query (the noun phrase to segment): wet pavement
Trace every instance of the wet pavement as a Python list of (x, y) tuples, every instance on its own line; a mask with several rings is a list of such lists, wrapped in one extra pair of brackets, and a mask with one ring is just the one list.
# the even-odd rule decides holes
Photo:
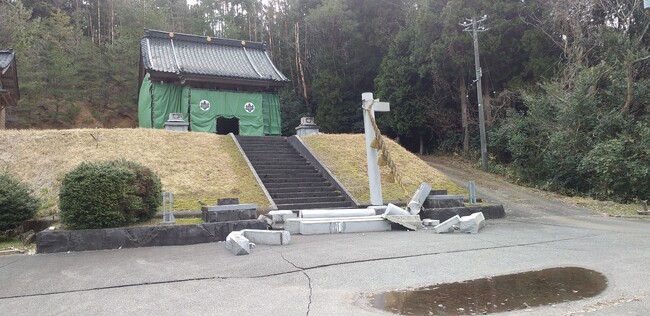
[(487, 314), (518, 310), (524, 310), (531, 311), (533, 307), (548, 305), (578, 300), (599, 295), (607, 286), (607, 280), (605, 276), (595, 271), (577, 267), (563, 267), (496, 276), (451, 283), (438, 284), (422, 288), (390, 292), (377, 294), (373, 297), (374, 307), (400, 315), (458, 315)]

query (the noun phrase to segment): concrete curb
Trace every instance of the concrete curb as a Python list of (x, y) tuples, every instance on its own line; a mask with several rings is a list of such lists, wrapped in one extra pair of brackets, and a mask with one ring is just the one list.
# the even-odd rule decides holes
[(230, 232), (246, 229), (267, 229), (267, 222), (259, 220), (244, 220), (238, 221), (208, 223), (192, 225), (150, 226), (79, 230), (45, 230), (36, 235), (36, 253), (53, 253), (75, 251), (87, 251), (112, 249), (197, 244), (220, 241), (224, 241)]

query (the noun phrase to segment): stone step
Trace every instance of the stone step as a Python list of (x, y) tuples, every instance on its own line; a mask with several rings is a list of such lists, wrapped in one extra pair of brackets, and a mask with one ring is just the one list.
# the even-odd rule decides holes
[(289, 160), (277, 159), (268, 159), (253, 161), (249, 160), (254, 167), (261, 166), (276, 166), (279, 168), (286, 168), (286, 166), (299, 166), (312, 165), (304, 159), (293, 159)]
[(270, 193), (273, 199), (294, 198), (318, 197), (328, 197), (341, 196), (341, 192), (334, 190), (329, 191), (323, 191), (301, 192), (291, 192), (274, 193)]
[(338, 195), (340, 196), (313, 197), (309, 197), (287, 198), (272, 198), (276, 204), (288, 204), (309, 203), (332, 202), (341, 202), (345, 201), (345, 197)]
[(250, 159), (248, 160), (267, 159), (289, 158), (293, 158), (298, 159), (300, 158), (305, 159), (301, 155), (295, 152), (279, 153), (275, 152), (265, 153), (248, 153), (247, 151), (246, 156)]
[(295, 210), (308, 209), (317, 208), (321, 209), (326, 208), (348, 208), (353, 207), (353, 203), (345, 201), (347, 202), (329, 202), (307, 203), (283, 204), (276, 204), (279, 210)]
[(289, 173), (293, 171), (298, 172), (304, 172), (311, 173), (312, 171), (317, 172), (319, 171), (311, 165), (283, 165), (279, 166), (267, 165), (261, 165), (259, 166), (255, 166), (255, 169), (258, 174), (262, 173), (266, 174)]
[(267, 190), (270, 194), (295, 193), (304, 193), (327, 192), (338, 192), (335, 187), (330, 184), (326, 184), (322, 186), (312, 186), (290, 187), (278, 187), (272, 188), (267, 186)]
[(294, 178), (265, 178), (261, 180), (266, 186), (270, 185), (279, 184), (284, 184), (293, 183), (297, 184), (304, 183), (302, 184), (317, 183), (328, 183), (324, 178), (320, 177), (298, 177)]
[(301, 188), (334, 188), (329, 182), (322, 181), (324, 182), (307, 182), (303, 183), (299, 182), (294, 182), (272, 183), (264, 183), (266, 188), (270, 192), (277, 192), (276, 189), (286, 189), (297, 190)]
[(257, 146), (247, 145), (241, 147), (246, 150), (248, 152), (268, 152), (274, 150), (295, 152), (295, 149), (289, 145), (274, 145), (264, 144), (266, 145), (261, 145)]
[(265, 179), (286, 178), (319, 178), (323, 179), (319, 172), (306, 172), (302, 171), (301, 172), (297, 172), (269, 173), (259, 173), (258, 171), (258, 175), (263, 182)]

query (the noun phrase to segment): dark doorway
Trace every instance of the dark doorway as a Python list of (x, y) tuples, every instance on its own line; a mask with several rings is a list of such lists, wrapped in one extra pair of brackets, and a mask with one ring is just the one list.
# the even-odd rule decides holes
[(221, 135), (225, 135), (229, 133), (233, 133), (235, 135), (239, 135), (239, 119), (237, 118), (230, 118), (230, 119), (222, 117), (217, 117), (216, 126), (216, 133)]

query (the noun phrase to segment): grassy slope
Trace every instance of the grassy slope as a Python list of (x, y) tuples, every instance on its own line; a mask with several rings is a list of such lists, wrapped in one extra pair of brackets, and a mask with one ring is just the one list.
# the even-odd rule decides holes
[[(160, 176), (164, 190), (174, 192), (174, 206), (176, 210), (197, 209), (203, 204), (213, 205), (219, 197), (239, 197), (242, 203), (255, 203), (261, 206), (267, 206), (268, 202), (230, 137), (204, 133), (178, 133), (147, 129), (78, 129), (74, 130), (14, 130), (0, 131), (0, 171), (6, 170), (30, 186), (45, 203), (40, 215), (55, 214), (58, 210), (58, 193), (62, 179), (67, 172), (82, 162), (116, 159), (122, 158), (139, 162), (149, 167)], [(332, 135), (322, 134), (305, 138), (307, 144), (360, 202), (369, 201), (368, 185), (363, 135)], [(411, 196), (421, 182), (428, 182), (433, 188), (446, 189), (452, 194), (464, 194), (463, 190), (456, 186), (443, 175), (392, 141), (386, 139), (392, 156), (407, 187), (408, 192), (404, 192), (398, 184), (388, 182), (388, 167), (382, 167), (383, 195), (385, 200), (403, 200)]]
[(45, 203), (42, 215), (51, 214), (57, 211), (58, 192), (65, 173), (84, 161), (94, 161), (124, 158), (142, 163), (158, 174), (163, 184), (163, 190), (174, 192), (174, 208), (178, 210), (199, 208), (201, 203), (211, 205), (215, 204), (217, 198), (230, 197), (239, 197), (242, 203), (255, 203), (261, 206), (267, 206), (268, 202), (230, 137), (204, 133), (181, 133), (147, 129), (78, 129), (76, 130), (14, 130), (0, 131), (0, 171), (7, 170), (21, 180), (29, 184), (36, 194), (41, 197)]
[[(319, 158), (335, 175), (361, 204), (370, 200), (366, 162), (365, 143), (363, 134), (317, 134), (302, 139)], [(382, 195), (385, 200), (404, 200), (410, 198), (421, 183), (426, 182), (430, 184), (433, 189), (447, 189), (450, 194), (465, 194), (465, 191), (453, 183), (439, 171), (429, 166), (423, 161), (388, 138), (383, 139), (388, 146), (391, 157), (395, 162), (408, 192), (404, 192), (399, 185), (388, 181), (389, 169), (385, 166), (380, 168), (382, 176)]]

